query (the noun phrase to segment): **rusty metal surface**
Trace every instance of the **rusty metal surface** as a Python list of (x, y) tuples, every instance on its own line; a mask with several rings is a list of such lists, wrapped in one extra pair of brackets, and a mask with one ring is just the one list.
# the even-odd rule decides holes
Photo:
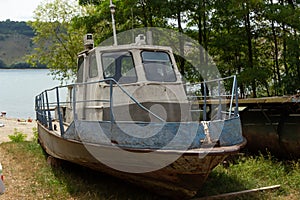
[(257, 151), (265, 152), (269, 152), (273, 155), (280, 157), (291, 158), (300, 158), (300, 104), (296, 103), (276, 103), (272, 104), (248, 104), (246, 111), (240, 112), (242, 124), (243, 134), (246, 138), (248, 142), (246, 148), (253, 152), (259, 152)]

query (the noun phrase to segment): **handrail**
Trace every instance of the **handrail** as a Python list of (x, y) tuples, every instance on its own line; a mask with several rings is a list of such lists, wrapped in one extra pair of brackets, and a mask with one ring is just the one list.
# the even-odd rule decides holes
[[(137, 105), (142, 109), (161, 121), (165, 122), (163, 119), (144, 106), (135, 98), (121, 85), (113, 78), (109, 78), (90, 82), (69, 84), (64, 86), (59, 86), (48, 89), (36, 96), (35, 103), (36, 113), (37, 119), (51, 130), (52, 130), (52, 122), (51, 111), (54, 105), (58, 109), (57, 111), (60, 129), (62, 135), (64, 134), (63, 117), (61, 110), (62, 105), (70, 104), (73, 108), (73, 118), (75, 121), (78, 117), (76, 107), (77, 103), (98, 102), (102, 102), (109, 103), (110, 115), (110, 122), (115, 124), (115, 119), (113, 110), (114, 106), (113, 91), (115, 87), (118, 88), (127, 96)], [(189, 87), (191, 88), (190, 92), (196, 92), (197, 94), (189, 95), (187, 90), (187, 100), (193, 100), (193, 99), (198, 101), (202, 99), (204, 105), (202, 110), (198, 110), (203, 112), (203, 120), (206, 121), (207, 119), (207, 106), (210, 100), (216, 100), (218, 104), (217, 111), (217, 118), (220, 120), (224, 113), (230, 119), (233, 115), (235, 118), (238, 114), (238, 102), (237, 79), (235, 75), (229, 77), (214, 79), (216, 80), (206, 80), (202, 82), (194, 83), (187, 83), (185, 88)], [(93, 99), (83, 100), (77, 99), (76, 92), (76, 87), (85, 85), (94, 84), (105, 83), (103, 82), (109, 83), (108, 87), (110, 88), (109, 95), (108, 99)], [(61, 101), (60, 96), (59, 89), (64, 89), (68, 88), (70, 93), (70, 88), (72, 88), (72, 101)], [(224, 81), (229, 79), (233, 79), (230, 95), (223, 90), (222, 85), (224, 85)], [(229, 102), (229, 111), (222, 110), (222, 98), (226, 98)], [(48, 97), (50, 92), (54, 92), (54, 100), (50, 102)], [(235, 102), (235, 107), (234, 112), (232, 111), (234, 100)], [(208, 91), (208, 87), (210, 90), (213, 86), (214, 90), (212, 91)], [(204, 89), (201, 93), (201, 88)]]
[[(228, 116), (229, 120), (232, 116), (236, 117), (238, 114), (238, 96), (237, 83), (237, 79), (236, 75), (232, 75), (232, 76), (222, 78), (218, 78), (213, 80), (205, 80), (201, 82), (191, 83), (186, 83), (185, 86), (187, 95), (187, 99), (190, 101), (194, 100), (198, 101), (201, 99), (203, 102), (203, 109), (200, 111), (203, 111), (203, 120), (206, 121), (207, 119), (207, 109), (208, 101), (213, 100), (217, 101), (215, 102), (218, 106), (217, 114), (217, 118), (220, 119), (221, 118), (221, 114), (224, 113), (228, 114)], [(231, 91), (228, 95), (225, 90), (221, 91), (222, 84), (221, 82), (232, 79), (232, 84)], [(229, 112), (223, 111), (222, 110), (222, 98), (229, 98)], [(217, 94), (207, 94), (207, 90), (209, 85), (210, 85), (216, 90), (213, 92)], [(233, 103), (235, 103), (235, 109), (233, 115), (232, 113)], [(193, 94), (188, 94), (191, 93)]]
[[(50, 105), (53, 105), (57, 107), (58, 117), (60, 129), (63, 136), (64, 132), (64, 129), (62, 116), (60, 108), (62, 104), (72, 103), (74, 113), (73, 114), (74, 119), (77, 119), (76, 112), (76, 103), (95, 102), (103, 102), (110, 103), (110, 119), (111, 123), (114, 123), (113, 106), (114, 108), (113, 101), (113, 89), (115, 85), (136, 104), (141, 108), (161, 121), (165, 122), (163, 119), (144, 106), (136, 99), (125, 90), (115, 79), (111, 78), (107, 78), (102, 80), (90, 82), (69, 84), (63, 86), (59, 86), (44, 90), (43, 92), (36, 96), (35, 103), (35, 107), (36, 111), (37, 119), (51, 130), (52, 130), (52, 119), (50, 111)], [(83, 85), (103, 83), (104, 82), (109, 82), (110, 92), (109, 100), (107, 99), (99, 100), (101, 99), (94, 100), (90, 100), (76, 101), (76, 91), (74, 88), (77, 86)], [(73, 96), (72, 94), (73, 100), (71, 101), (61, 101), (60, 98), (59, 89), (66, 88), (70, 88), (71, 86), (73, 89)], [(56, 101), (49, 102), (48, 93), (54, 91), (56, 92), (55, 97)]]

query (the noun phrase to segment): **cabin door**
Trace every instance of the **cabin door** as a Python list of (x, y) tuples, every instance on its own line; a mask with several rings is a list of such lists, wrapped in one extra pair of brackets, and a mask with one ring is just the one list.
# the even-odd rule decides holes
[(86, 98), (86, 85), (83, 83), (86, 83), (87, 79), (86, 71), (87, 65), (87, 57), (84, 55), (83, 55), (78, 58), (78, 68), (76, 84), (74, 90), (75, 88), (75, 96), (73, 97), (75, 102), (74, 105), (74, 119), (80, 120), (84, 120), (85, 118), (85, 114), (84, 110)]
[(98, 100), (100, 99), (99, 94), (99, 75), (97, 61), (95, 52), (91, 52), (86, 59), (86, 64), (87, 66), (85, 67), (86, 81), (89, 84), (85, 84), (84, 98), (85, 102), (84, 103), (84, 107), (83, 116), (84, 120), (98, 120), (101, 115), (99, 108), (101, 107)]

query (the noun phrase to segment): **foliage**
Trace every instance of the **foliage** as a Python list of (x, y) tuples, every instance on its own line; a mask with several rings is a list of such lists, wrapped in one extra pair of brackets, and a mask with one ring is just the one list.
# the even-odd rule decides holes
[(82, 50), (82, 39), (85, 31), (81, 29), (73, 29), (72, 24), (72, 19), (76, 16), (82, 14), (82, 9), (77, 5), (69, 1), (54, 0), (54, 1), (39, 5), (35, 11), (34, 21), (28, 24), (34, 29), (36, 35), (33, 39), (33, 43), (35, 44), (34, 53), (28, 57), (28, 62), (35, 66), (38, 63), (45, 64), (50, 69), (50, 73), (57, 79), (63, 81), (70, 78), (75, 74), (77, 67), (77, 53)]
[(14, 134), (12, 135), (8, 135), (9, 139), (13, 142), (18, 142), (16, 143), (22, 142), (26, 139), (27, 135), (19, 131), (15, 128), (14, 130)]
[(6, 68), (6, 64), (1, 60), (0, 61), (0, 68)]
[(38, 131), (36, 127), (34, 127), (33, 129), (32, 127), (33, 135), (33, 141), (37, 141), (38, 139)]
[(34, 35), (34, 33), (31, 27), (26, 24), (26, 22), (18, 22), (7, 20), (5, 21), (0, 21), (0, 40), (3, 40), (4, 35), (9, 34), (13, 34), (17, 33), (21, 35), (24, 35), (29, 37), (33, 37)]
[[(239, 89), (241, 98), (250, 95), (254, 97), (293, 94), (300, 84), (300, 28), (299, 24), (300, 12), (300, 5), (299, 1), (270, 0), (266, 1), (260, 0), (243, 1), (233, 0), (210, 1), (204, 0), (173, 0), (169, 1), (131, 0), (114, 0), (113, 3), (117, 6), (115, 15), (117, 32), (143, 27), (154, 27), (171, 28), (187, 34), (198, 42), (208, 53), (202, 53), (200, 59), (205, 64), (209, 59), (208, 52), (216, 63), (223, 77), (234, 74), (238, 74)], [(39, 29), (49, 32), (48, 37), (44, 36), (37, 31), (37, 36), (46, 38), (57, 35), (70, 34), (70, 30), (79, 30), (79, 34), (83, 35), (83, 31), (95, 34), (97, 44), (112, 36), (111, 15), (109, 8), (109, 0), (80, 0), (79, 4), (85, 7), (87, 14), (83, 16), (78, 14), (71, 15), (72, 20), (62, 29), (56, 27), (65, 25), (59, 11), (46, 13), (51, 10), (49, 6), (39, 7), (36, 13), (43, 13), (36, 16), (37, 20), (43, 21), (44, 16), (57, 14), (58, 18), (49, 22), (48, 26), (53, 26), (49, 30), (45, 28)], [(66, 49), (78, 50), (67, 45), (70, 41), (65, 38), (66, 43), (48, 39), (48, 43), (35, 39), (35, 43), (46, 47), (39, 52), (41, 61), (49, 66), (63, 77), (68, 75), (60, 63), (53, 63), (45, 58), (47, 53), (41, 54), (47, 50), (54, 51), (49, 43), (56, 43), (55, 49), (61, 48), (64, 44)], [(190, 64), (179, 59), (178, 64), (181, 72), (187, 78), (198, 79), (191, 74), (192, 70)], [(58, 60), (58, 57), (51, 56), (51, 60)], [(66, 64), (69, 58), (62, 58)], [(59, 34), (51, 30), (60, 30)], [(40, 28), (36, 26), (36, 31)], [(71, 68), (76, 71), (75, 67)], [(76, 64), (68, 64), (72, 66)]]
[(33, 30), (24, 22), (12, 22), (8, 20), (7, 21), (1, 22), (0, 23), (0, 58), (3, 62), (6, 65), (0, 64), (1, 69), (2, 68), (10, 68), (12, 64), (23, 63), (25, 64), (25, 60), (24, 56), (29, 53), (31, 52), (32, 48), (31, 38), (33, 37)]

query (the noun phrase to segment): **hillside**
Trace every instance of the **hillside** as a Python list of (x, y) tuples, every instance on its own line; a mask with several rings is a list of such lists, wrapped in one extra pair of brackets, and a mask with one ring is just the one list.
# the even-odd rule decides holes
[(33, 48), (31, 40), (34, 35), (34, 33), (30, 26), (29, 26), (24, 22), (16, 22), (8, 20), (0, 22), (0, 68), (3, 67), (9, 67), (15, 64), (19, 63), (23, 63), (26, 61), (25, 60), (24, 56), (28, 54), (32, 51)]

